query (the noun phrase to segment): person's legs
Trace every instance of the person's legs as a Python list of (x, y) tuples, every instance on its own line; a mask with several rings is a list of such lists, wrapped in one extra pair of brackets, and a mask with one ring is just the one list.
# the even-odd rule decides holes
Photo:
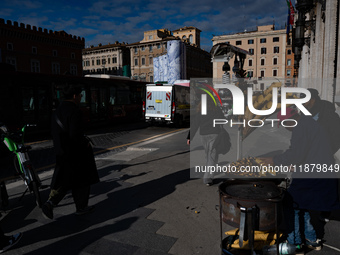
[(84, 186), (86, 187), (74, 188), (72, 190), (72, 194), (75, 204), (77, 210), (81, 210), (87, 207), (88, 205), (89, 198), (90, 192), (90, 186)]
[(293, 209), (288, 217), (288, 235), (287, 240), (290, 244), (299, 245), (302, 243), (300, 229), (299, 218), (300, 210), (294, 209), (294, 211)]
[(311, 223), (311, 217), (309, 212), (307, 211), (303, 211), (304, 225), (304, 232), (306, 240), (306, 244), (309, 248), (317, 250), (321, 250), (321, 245), (317, 240), (317, 238), (315, 230), (312, 224)]
[(42, 212), (44, 217), (49, 219), (53, 219), (53, 208), (59, 204), (59, 203), (65, 196), (67, 194), (68, 188), (62, 186), (57, 188), (51, 189), (51, 190), (48, 201), (42, 206)]
[[(216, 134), (212, 134), (208, 135), (202, 135), (202, 140), (203, 146), (205, 150), (206, 156), (206, 166), (216, 166), (216, 165), (218, 161), (218, 155), (215, 148), (213, 148), (213, 145), (218, 135)], [(210, 172), (211, 171), (206, 171), (203, 178), (203, 182), (208, 185), (212, 184), (214, 173)]]
[(48, 201), (50, 201), (51, 202), (53, 206), (57, 206), (61, 200), (65, 197), (69, 189), (61, 186), (55, 189), (51, 189), (51, 190)]

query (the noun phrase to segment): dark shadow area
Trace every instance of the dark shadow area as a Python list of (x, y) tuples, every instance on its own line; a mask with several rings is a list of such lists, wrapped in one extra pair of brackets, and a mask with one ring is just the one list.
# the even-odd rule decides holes
[(171, 155), (163, 157), (161, 157), (147, 161), (142, 162), (133, 164), (122, 164), (120, 165), (121, 169), (118, 171), (120, 171), (125, 168), (132, 166), (135, 166), (147, 164), (153, 162), (159, 161), (165, 159), (166, 159), (180, 155), (188, 153), (190, 153), (189, 149), (188, 151), (185, 151), (181, 152)]
[[(124, 186), (129, 184), (124, 183), (123, 187), (116, 179), (104, 179), (112, 171), (112, 167), (101, 169), (101, 175), (104, 176), (101, 182), (93, 186), (91, 190), (91, 197), (106, 195), (107, 198), (95, 204), (96, 208), (94, 213), (87, 215), (78, 217), (71, 213), (67, 215), (58, 215), (58, 212), (66, 205), (62, 203), (54, 211), (56, 219), (52, 221), (48, 220), (41, 220), (44, 225), (25, 231), (25, 237), (15, 248), (25, 247), (29, 245), (33, 247), (40, 242), (56, 239), (57, 241), (51, 244), (38, 248), (33, 251), (25, 254), (77, 254), (83, 249), (103, 237), (129, 228), (132, 223), (138, 219), (132, 218), (127, 214), (133, 212), (137, 209), (146, 210), (150, 209), (141, 208), (165, 197), (175, 191), (177, 185), (184, 183), (190, 180), (190, 176), (189, 169), (181, 170), (154, 180), (130, 187)], [(30, 223), (17, 219), (24, 219), (30, 210), (23, 206), (10, 213), (2, 222), (4, 228), (6, 232), (10, 232), (27, 225)], [(98, 224), (99, 228), (85, 230)], [(135, 176), (124, 175), (124, 180)], [(174, 239), (170, 247), (164, 247), (165, 250), (170, 249), (175, 241)], [(125, 216), (129, 218), (121, 220), (117, 218)], [(107, 225), (106, 221), (112, 221), (112, 224)], [(92, 254), (101, 254), (99, 250)], [(171, 237), (163, 237), (172, 240)], [(72, 249), (71, 253), (68, 252)]]

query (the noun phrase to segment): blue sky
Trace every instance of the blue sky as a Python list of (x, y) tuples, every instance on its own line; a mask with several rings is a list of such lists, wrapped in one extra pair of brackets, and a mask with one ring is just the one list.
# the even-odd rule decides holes
[(173, 30), (186, 26), (194, 26), (202, 30), (201, 37), (201, 47), (208, 51), (212, 48), (212, 36), (233, 32), (239, 32), (246, 29), (254, 28), (258, 25), (273, 24), (274, 20), (277, 27), (285, 26), (288, 8), (285, 0), (216, 0), (212, 1), (204, 0), (169, 0), (165, 1), (123, 0), (114, 0), (96, 1), (84, 0), (80, 1), (74, 0), (67, 1), (63, 0), (50, 1), (32, 0), (1, 0), (0, 18), (19, 22), (56, 31), (63, 30), (67, 33), (85, 38), (85, 46), (112, 43), (116, 41), (131, 43), (143, 40), (143, 31), (165, 28)]

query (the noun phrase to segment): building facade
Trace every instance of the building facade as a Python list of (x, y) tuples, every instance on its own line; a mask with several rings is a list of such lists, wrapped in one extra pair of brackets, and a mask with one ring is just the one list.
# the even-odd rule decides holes
[(85, 44), (85, 39), (68, 34), (64, 31), (55, 31), (39, 28), (21, 23), (9, 21), (9, 19), (6, 23), (4, 19), (0, 19), (0, 62), (4, 64), (10, 64), (16, 71), (27, 72), (32, 72), (50, 74), (69, 74), (77, 76), (82, 76), (82, 50)]
[(201, 30), (198, 29), (192, 26), (188, 26), (190, 27), (185, 27), (172, 31), (172, 32), (174, 36), (179, 38), (183, 41), (185, 41), (189, 43), (190, 45), (197, 46), (199, 49), (200, 47), (200, 36)]
[[(228, 42), (232, 45), (247, 51), (250, 53), (246, 58), (244, 64), (243, 69), (247, 71), (247, 77), (271, 78), (280, 80), (284, 80), (286, 78), (293, 77), (294, 72), (291, 70), (292, 60), (288, 61), (292, 52), (291, 47), (288, 51), (287, 44), (286, 29), (275, 30), (274, 25), (267, 25), (265, 26), (258, 26), (256, 31), (248, 31), (228, 35), (214, 36), (212, 40), (214, 45), (218, 43), (222, 43)], [(213, 79), (221, 79), (224, 72), (222, 69), (223, 63), (219, 62), (213, 62)], [(233, 65), (233, 59), (229, 64), (232, 71)]]
[(167, 53), (167, 45), (169, 41), (176, 40), (180, 40), (185, 43), (185, 62), (186, 70), (183, 79), (187, 79), (201, 77), (212, 77), (212, 67), (210, 54), (197, 46), (200, 45), (200, 30), (193, 27), (186, 27), (172, 31), (164, 29), (154, 30), (144, 32), (144, 37), (142, 41), (130, 44), (127, 46), (130, 50), (131, 62), (131, 75), (133, 79), (150, 82), (154, 82), (154, 58), (168, 54)]
[(127, 44), (123, 43), (115, 42), (114, 44), (110, 44), (106, 45), (99, 44), (98, 46), (90, 46), (89, 48), (83, 49), (82, 53), (83, 65), (83, 71), (84, 75), (89, 74), (107, 74), (125, 76), (130, 76), (130, 52), (128, 48), (127, 49)]
[(339, 44), (340, 24), (339, 11), (340, 5), (339, 0), (331, 0), (312, 2), (314, 1), (304, 1), (300, 0), (296, 2), (297, 15), (295, 17), (295, 36), (294, 41), (295, 63), (298, 68), (298, 86), (306, 88), (314, 88), (318, 90), (321, 97), (323, 99), (340, 104), (340, 84), (339, 80), (340, 74), (340, 51)]
[(144, 31), (144, 37), (142, 41), (130, 44), (127, 46), (130, 51), (131, 77), (135, 80), (139, 80), (151, 82), (154, 82), (153, 63), (153, 58), (166, 54), (167, 50), (167, 42), (176, 38), (171, 35), (171, 31), (164, 29), (160, 29), (158, 30)]

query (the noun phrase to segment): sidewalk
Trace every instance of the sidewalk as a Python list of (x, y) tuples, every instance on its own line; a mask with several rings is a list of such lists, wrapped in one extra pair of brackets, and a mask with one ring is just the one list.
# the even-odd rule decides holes
[[(189, 147), (185, 144), (187, 129), (166, 139), (156, 139), (119, 151), (108, 153), (103, 157), (97, 157), (97, 161), (101, 182), (93, 186), (90, 203), (96, 205), (96, 211), (92, 214), (80, 217), (74, 215), (75, 209), (71, 195), (67, 196), (55, 210), (55, 220), (51, 221), (43, 218), (40, 209), (34, 206), (33, 199), (26, 195), (22, 201), (16, 201), (24, 189), (21, 181), (9, 185), (11, 211), (3, 214), (1, 224), (6, 233), (24, 232), (24, 236), (14, 249), (5, 254), (70, 254), (159, 255), (171, 254), (186, 255), (200, 254), (207, 255), (221, 253), (220, 246), (221, 240), (218, 184), (207, 188), (200, 179), (191, 179), (189, 171)], [(271, 128), (267, 126), (264, 130), (255, 130), (243, 143), (244, 156), (259, 156), (274, 151), (282, 151), (289, 146), (290, 133), (283, 129)], [(322, 251), (310, 251), (310, 255), (319, 254), (340, 255), (340, 246), (338, 239), (340, 232), (340, 212), (334, 212), (330, 221), (325, 227), (325, 245)], [(235, 143), (237, 134), (237, 129), (229, 130), (233, 143), (233, 150), (227, 154), (227, 158), (221, 158), (219, 163), (236, 161)], [(41, 175), (45, 184), (50, 182), (52, 171), (47, 171)], [(193, 141), (193, 146), (202, 151), (199, 141)], [(42, 197), (46, 201), (49, 190), (43, 190)], [(233, 229), (223, 223), (224, 229)]]

